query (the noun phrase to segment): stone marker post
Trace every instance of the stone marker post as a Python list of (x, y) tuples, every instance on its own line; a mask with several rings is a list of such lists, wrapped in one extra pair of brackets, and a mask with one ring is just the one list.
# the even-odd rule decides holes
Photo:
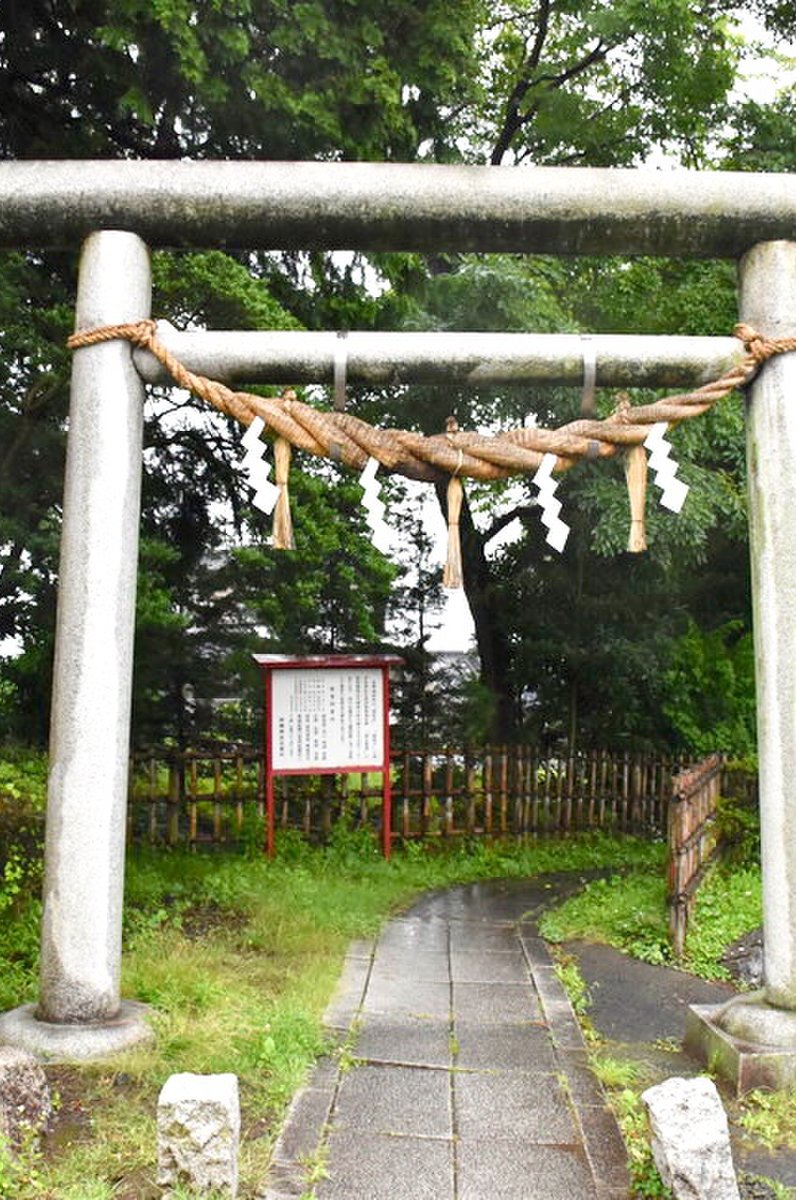
[[(51, 725), (40, 1002), (0, 1016), (0, 1039), (54, 1058), (88, 1058), (114, 1051), (150, 1035), (140, 1005), (120, 1003), (121, 939), (133, 645), (139, 523), (144, 388), (132, 363), (131, 346), (123, 340), (76, 350), (73, 367), (63, 518)], [(106, 230), (89, 236), (83, 248), (77, 299), (76, 329), (143, 319), (150, 315), (151, 278), (148, 249), (135, 234)]]

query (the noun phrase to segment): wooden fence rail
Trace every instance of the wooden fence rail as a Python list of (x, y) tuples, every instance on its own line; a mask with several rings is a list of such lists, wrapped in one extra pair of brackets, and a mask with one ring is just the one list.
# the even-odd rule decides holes
[(683, 955), (687, 929), (697, 890), (709, 865), (714, 859), (719, 849), (719, 834), (717, 820), (717, 806), (722, 786), (723, 763), (720, 755), (715, 754), (674, 777), (668, 824), (668, 899), (670, 933), (674, 955), (679, 960)]
[[(673, 772), (683, 766), (683, 759), (597, 751), (566, 757), (545, 755), (525, 746), (492, 746), (478, 749), (397, 750), (392, 754), (393, 819), (395, 836), (407, 839), (437, 837), (519, 835), (582, 831), (596, 829), (663, 836), (666, 832)], [(264, 775), (261, 752), (250, 746), (228, 751), (188, 751), (158, 750), (132, 758), (130, 772), (129, 839), (172, 845), (227, 844), (258, 836), (263, 817)], [(381, 811), (381, 781), (379, 775), (364, 773), (331, 777), (282, 777), (277, 780), (277, 827), (301, 829), (306, 836), (326, 837), (341, 816), (358, 825), (377, 829)]]

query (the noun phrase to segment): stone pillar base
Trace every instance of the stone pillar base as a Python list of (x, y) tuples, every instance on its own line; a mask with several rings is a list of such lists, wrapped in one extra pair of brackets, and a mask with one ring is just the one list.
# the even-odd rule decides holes
[(784, 1090), (796, 1087), (796, 1013), (771, 1007), (762, 995), (739, 998), (728, 1005), (691, 1005), (686, 1020), (684, 1044), (687, 1051), (707, 1066), (709, 1070), (732, 1083), (738, 1096), (754, 1088)]
[(117, 1016), (111, 1020), (92, 1024), (61, 1024), (42, 1021), (35, 1017), (36, 1005), (28, 1004), (0, 1014), (0, 1043), (15, 1046), (26, 1050), (45, 1062), (78, 1062), (115, 1055), (135, 1046), (154, 1040), (154, 1034), (146, 1019), (149, 1007), (136, 1001), (122, 1001)]

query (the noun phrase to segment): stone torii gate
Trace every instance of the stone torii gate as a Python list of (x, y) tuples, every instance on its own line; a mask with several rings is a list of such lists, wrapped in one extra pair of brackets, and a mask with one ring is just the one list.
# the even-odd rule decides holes
[[(65, 247), (85, 238), (78, 289), (77, 329), (135, 321), (150, 317), (149, 246), (188, 247), (230, 245), (251, 249), (471, 250), (534, 253), (732, 258), (739, 261), (740, 318), (770, 338), (796, 335), (796, 175), (320, 163), (26, 162), (0, 163), (0, 247)], [(120, 1000), (122, 895), (144, 381), (158, 377), (156, 366), (121, 341), (79, 349), (74, 358), (65, 490), (51, 733), (40, 1001), (0, 1016), (0, 1040), (26, 1046), (45, 1057), (80, 1059), (110, 1053), (149, 1036), (143, 1006)], [(699, 1040), (732, 1056), (741, 1044), (758, 1043), (757, 1059), (780, 1084), (796, 1081), (796, 454), (796, 359), (791, 353), (769, 361), (749, 391), (746, 411), (757, 681), (764, 900), (765, 986), (761, 997), (736, 1004), (726, 1013), (699, 1013)], [(348, 377), (375, 380), (399, 374), (402, 382), (454, 376), (475, 384), (512, 378), (578, 382), (583, 375), (584, 341), (573, 336), (465, 335), (349, 335)], [(331, 380), (334, 372), (333, 334), (172, 334), (171, 347), (190, 368), (226, 379)], [(741, 351), (731, 338), (589, 338), (599, 385), (693, 385), (717, 376)]]

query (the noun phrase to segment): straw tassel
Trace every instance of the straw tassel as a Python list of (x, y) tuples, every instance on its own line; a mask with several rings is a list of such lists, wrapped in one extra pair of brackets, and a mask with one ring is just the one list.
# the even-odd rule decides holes
[(450, 589), (460, 588), (463, 582), (460, 534), (460, 517), (463, 498), (463, 487), (461, 481), (458, 477), (452, 476), (449, 482), (447, 492), (448, 528), (448, 552), (443, 577), (443, 586)]
[(290, 550), (295, 549), (288, 488), (288, 481), (292, 450), (290, 442), (280, 436), (274, 440), (275, 480), (279, 493), (274, 513), (273, 530), (273, 544), (275, 549)]
[(645, 507), (647, 476), (647, 455), (643, 445), (634, 445), (627, 452), (625, 458), (625, 470), (629, 499), (631, 520), (628, 544), (628, 551), (634, 553), (644, 552), (647, 548), (645, 525)]

